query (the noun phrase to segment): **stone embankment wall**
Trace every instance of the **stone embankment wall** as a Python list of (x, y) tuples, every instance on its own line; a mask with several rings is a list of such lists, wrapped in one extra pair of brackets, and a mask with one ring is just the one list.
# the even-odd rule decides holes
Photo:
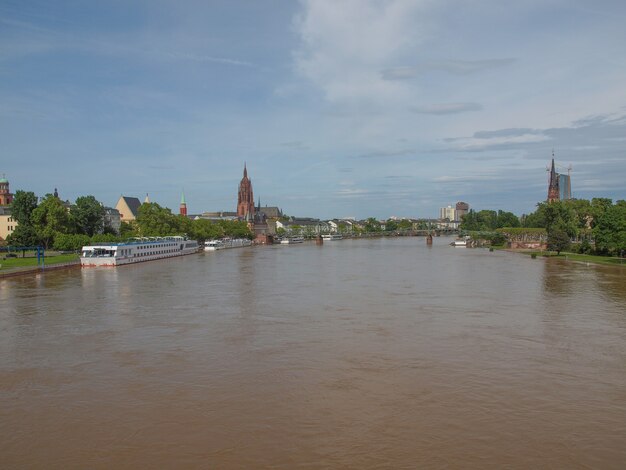
[(48, 271), (54, 270), (74, 268), (81, 266), (79, 260), (75, 261), (44, 266), (44, 268), (39, 267), (35, 266), (31, 267), (23, 267), (8, 269), (5, 271), (0, 271), (0, 278), (4, 278), (9, 277), (32, 274), (44, 273)]

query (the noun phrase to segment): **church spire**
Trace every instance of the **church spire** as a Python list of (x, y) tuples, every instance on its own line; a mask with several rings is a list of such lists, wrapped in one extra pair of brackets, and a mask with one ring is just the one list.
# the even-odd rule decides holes
[(554, 157), (554, 149), (552, 155), (552, 159), (550, 173), (548, 192), (548, 196), (547, 201), (550, 202), (557, 201), (560, 199), (559, 188), (559, 181), (558, 174), (556, 173)]
[(185, 199), (184, 190), (183, 190), (181, 194), (181, 199), (179, 209), (179, 214), (185, 216), (187, 216), (187, 207)]

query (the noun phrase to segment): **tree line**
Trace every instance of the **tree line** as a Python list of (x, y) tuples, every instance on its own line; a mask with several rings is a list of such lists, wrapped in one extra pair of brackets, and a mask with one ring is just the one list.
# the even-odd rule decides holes
[[(607, 198), (594, 198), (590, 200), (578, 199), (539, 203), (533, 213), (519, 217), (512, 213), (503, 211), (483, 210), (477, 212), (470, 210), (463, 218), (459, 229), (469, 231), (492, 231), (506, 227), (541, 228), (546, 230), (549, 248), (559, 252), (572, 248), (581, 253), (604, 255), (622, 255), (626, 250), (626, 201), (622, 200), (615, 202)], [(574, 245), (570, 246), (573, 240)]]
[(122, 223), (118, 234), (109, 224), (104, 206), (93, 196), (79, 196), (74, 204), (68, 205), (52, 194), (48, 194), (39, 201), (34, 192), (17, 190), (11, 205), (11, 216), (17, 223), (15, 229), (7, 238), (7, 244), (14, 246), (42, 246), (63, 251), (74, 251), (91, 243), (118, 242), (137, 237), (147, 237), (181, 235), (201, 241), (229, 236), (236, 238), (253, 238), (253, 234), (245, 222), (228, 220), (212, 221), (203, 219), (192, 220), (185, 216), (172, 214), (171, 210), (154, 203), (144, 203), (139, 207), (136, 221)]

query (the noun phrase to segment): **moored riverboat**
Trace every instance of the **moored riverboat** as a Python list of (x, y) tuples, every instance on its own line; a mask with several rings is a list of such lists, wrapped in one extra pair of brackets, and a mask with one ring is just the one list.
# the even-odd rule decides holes
[(331, 241), (342, 240), (343, 238), (344, 237), (340, 234), (324, 234), (323, 233), (322, 238), (324, 241)]
[(206, 251), (215, 251), (223, 249), (244, 247), (252, 245), (252, 241), (248, 239), (242, 238), (226, 238), (218, 240), (210, 240), (205, 242), (204, 249)]
[(304, 240), (303, 237), (287, 237), (289, 238), (285, 238), (280, 241), (280, 244), (292, 244), (303, 243)]
[(180, 256), (196, 253), (200, 249), (197, 241), (180, 236), (137, 238), (127, 242), (119, 243), (108, 243), (96, 245), (91, 245), (82, 247), (80, 260), (83, 267), (109, 266), (116, 266)]
[(210, 240), (205, 242), (204, 246), (204, 250), (207, 251), (215, 251), (220, 250), (225, 248), (224, 242), (221, 240)]

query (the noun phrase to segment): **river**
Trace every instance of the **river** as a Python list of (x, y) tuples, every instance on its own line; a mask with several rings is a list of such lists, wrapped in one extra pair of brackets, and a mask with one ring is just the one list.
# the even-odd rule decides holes
[(311, 244), (232, 249), (117, 268), (74, 269), (0, 280), (0, 467), (13, 469), (236, 468), (624, 468), (626, 461), (626, 269), (562, 262), (510, 253), (450, 247), (442, 236), (429, 248), (422, 237), (334, 241), (318, 246)]

